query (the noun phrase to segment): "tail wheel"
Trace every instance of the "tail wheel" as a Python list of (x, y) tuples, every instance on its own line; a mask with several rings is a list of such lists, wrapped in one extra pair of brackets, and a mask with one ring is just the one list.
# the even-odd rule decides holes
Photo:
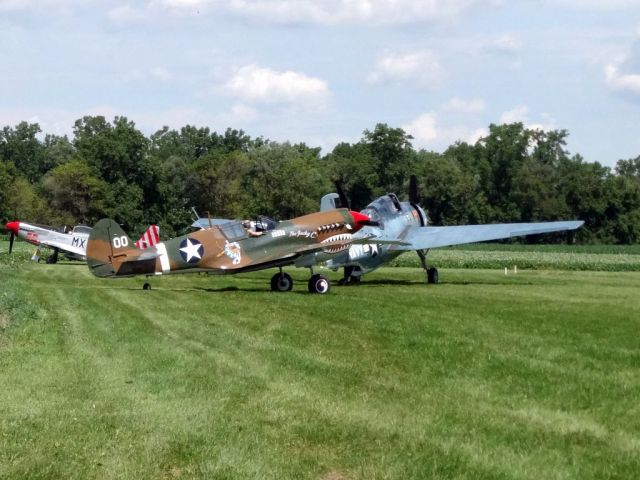
[(284, 272), (282, 273), (276, 273), (271, 279), (271, 291), (278, 291), (282, 292), (291, 291), (293, 286), (293, 281), (290, 275)]
[(318, 274), (314, 274), (310, 279), (308, 283), (308, 288), (310, 293), (325, 294), (329, 292), (330, 288), (330, 284), (329, 280), (325, 277)]
[(437, 284), (439, 280), (438, 275), (438, 271), (436, 268), (432, 267), (427, 270), (427, 282), (430, 284)]
[(143, 285), (143, 290), (151, 290), (151, 286), (150, 283), (146, 282)]

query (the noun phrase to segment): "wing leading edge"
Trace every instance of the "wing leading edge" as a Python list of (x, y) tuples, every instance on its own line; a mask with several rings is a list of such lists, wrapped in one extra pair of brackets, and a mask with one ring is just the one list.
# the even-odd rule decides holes
[(396, 250), (418, 250), (494, 240), (527, 235), (555, 232), (576, 229), (583, 225), (584, 221), (560, 221), (556, 222), (522, 223), (475, 225), (432, 227), (410, 227), (402, 239), (407, 244), (391, 247)]

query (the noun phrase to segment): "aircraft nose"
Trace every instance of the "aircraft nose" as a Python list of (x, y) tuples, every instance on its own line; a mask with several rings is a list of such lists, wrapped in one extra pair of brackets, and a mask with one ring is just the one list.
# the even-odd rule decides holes
[(371, 223), (371, 221), (370, 217), (364, 214), (354, 211), (349, 211), (349, 212), (352, 217), (354, 221), (354, 226), (355, 224), (354, 230), (356, 231), (367, 225)]
[(14, 221), (10, 222), (5, 223), (5, 229), (17, 235), (19, 232), (20, 222), (18, 221)]

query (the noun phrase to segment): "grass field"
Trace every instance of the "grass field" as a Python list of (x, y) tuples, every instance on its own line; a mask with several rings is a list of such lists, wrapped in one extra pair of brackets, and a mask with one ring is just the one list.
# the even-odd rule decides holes
[(441, 269), (439, 285), (425, 285), (419, 269), (382, 268), (357, 287), (334, 288), (328, 296), (306, 294), (307, 272), (293, 270), (294, 291), (285, 295), (268, 291), (269, 271), (237, 277), (177, 276), (153, 279), (153, 291), (140, 290), (144, 279), (98, 280), (81, 264), (38, 265), (22, 261), (31, 251), (25, 248), (12, 260), (0, 252), (0, 478), (100, 479), (241, 478), (377, 479), (436, 478), (500, 479), (637, 478), (640, 471), (640, 273), (526, 271), (505, 277), (501, 271)]

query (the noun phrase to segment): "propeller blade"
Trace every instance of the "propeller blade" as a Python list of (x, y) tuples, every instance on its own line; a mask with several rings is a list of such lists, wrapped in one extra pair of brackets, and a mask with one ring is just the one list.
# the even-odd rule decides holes
[(15, 233), (13, 232), (12, 231), (10, 237), (9, 254), (13, 253), (12, 252), (13, 244), (14, 243)]
[(418, 180), (416, 175), (412, 174), (410, 177), (409, 190), (409, 200), (412, 204), (416, 205), (420, 203), (418, 188)]
[(350, 203), (343, 189), (342, 188), (341, 182), (340, 182), (336, 180), (334, 183), (335, 187), (340, 199), (341, 204), (341, 208), (350, 208)]

